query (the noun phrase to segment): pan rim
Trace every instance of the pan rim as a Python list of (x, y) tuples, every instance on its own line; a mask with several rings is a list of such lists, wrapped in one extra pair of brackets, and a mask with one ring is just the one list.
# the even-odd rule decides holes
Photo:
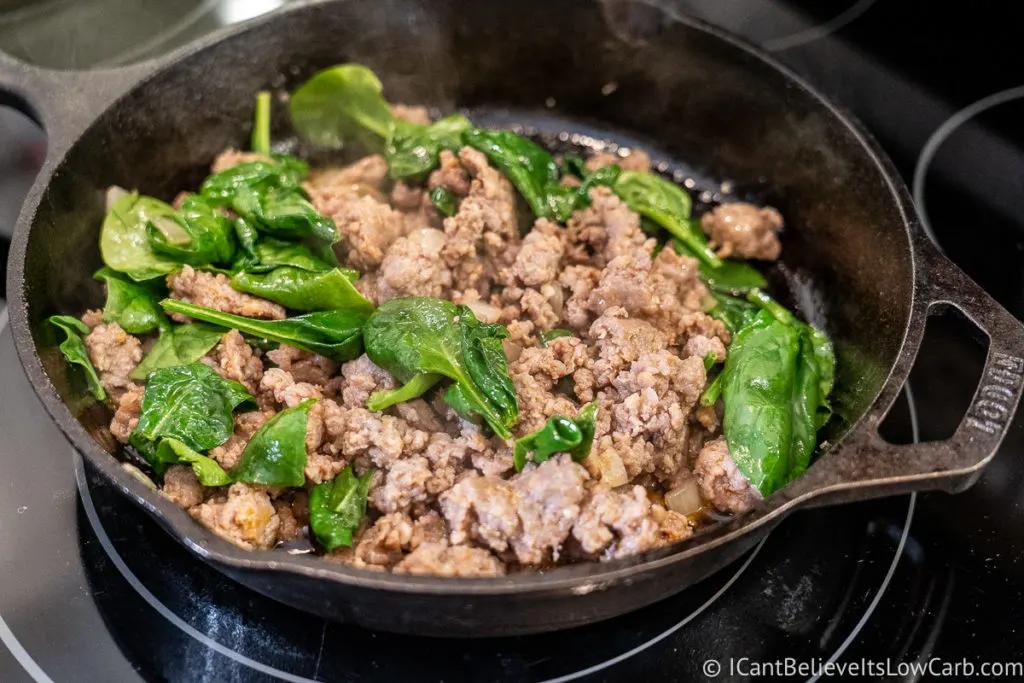
[[(547, 572), (523, 572), (501, 577), (471, 578), (409, 575), (359, 569), (313, 556), (286, 555), (279, 551), (248, 551), (233, 545), (199, 524), (182, 509), (132, 476), (116, 457), (101, 447), (76, 419), (56, 391), (44, 369), (30, 330), (24, 276), (29, 237), (39, 203), (72, 145), (55, 158), (49, 158), (34, 183), (17, 222), (12, 244), (8, 277), (10, 324), (19, 360), (49, 416), (85, 460), (193, 554), (207, 562), (246, 571), (293, 574), (359, 588), (406, 594), (466, 596), (518, 595), (568, 591), (581, 595), (606, 588), (661, 567), (681, 562), (745, 536), (762, 535), (800, 505), (825, 491), (858, 489), (858, 482), (842, 483), (784, 501), (748, 522), (744, 516), (728, 523), (711, 536), (703, 534), (657, 550), (617, 560), (566, 565)], [(664, 12), (674, 21), (723, 41), (774, 70), (833, 117), (853, 137), (883, 178), (902, 220), (908, 243), (911, 292), (907, 318), (896, 355), (881, 386), (888, 386), (895, 373), (908, 374), (910, 363), (906, 362), (908, 342), (924, 313), (919, 300), (917, 239), (921, 230), (908, 190), (888, 156), (857, 118), (763, 49), (730, 32), (689, 15), (675, 12), (646, 0), (636, 0)], [(199, 53), (285, 15), (322, 5), (353, 0), (306, 0), (258, 18), (221, 29), (160, 59), (158, 67), (130, 86), (91, 120), (90, 127), (122, 99)], [(850, 425), (846, 436), (853, 434), (865, 419), (865, 413)], [(942, 477), (975, 472), (983, 463), (959, 472), (943, 472)], [(919, 481), (931, 477), (923, 476), (904, 477), (902, 481)]]

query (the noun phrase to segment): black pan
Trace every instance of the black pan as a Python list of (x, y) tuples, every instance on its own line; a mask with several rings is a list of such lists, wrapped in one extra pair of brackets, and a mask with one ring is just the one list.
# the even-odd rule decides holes
[[(21, 361), (48, 412), (87, 461), (199, 557), (248, 587), (305, 610), (379, 629), (449, 636), (519, 634), (572, 627), (634, 610), (681, 590), (732, 562), (792, 510), (926, 489), (962, 490), (973, 483), (1002, 440), (1022, 391), (1024, 340), (1021, 324), (928, 243), (905, 188), (890, 163), (854, 119), (761, 51), (698, 21), (625, 0), (589, 1), (372, 0), (306, 4), (228, 30), (159, 61), (115, 71), (72, 73), (42, 71), (5, 59), (0, 62), (0, 99), (41, 121), (51, 140), (46, 163), (24, 206), (14, 239), (8, 277), (11, 323)], [(478, 119), (531, 123), (542, 133), (583, 132), (646, 146), (712, 193), (720, 191), (705, 179), (729, 180), (738, 193), (778, 206), (789, 224), (777, 279), (807, 285), (794, 301), (818, 303), (802, 312), (825, 324), (838, 352), (836, 416), (828, 430), (828, 446), (807, 474), (745, 516), (714, 527), (680, 545), (629, 559), (491, 579), (420, 578), (362, 571), (307, 556), (244, 551), (222, 541), (126, 472), (102, 435), (107, 416), (75, 409), (61, 357), (43, 343), (43, 320), (53, 313), (79, 312), (102, 303), (102, 291), (90, 275), (100, 264), (97, 243), (106, 187), (115, 183), (168, 199), (181, 188), (197, 185), (219, 149), (246, 144), (254, 95), (259, 89), (289, 90), (320, 68), (345, 61), (364, 62), (382, 76), (389, 100), (468, 110)], [(916, 445), (892, 445), (881, 440), (876, 429), (908, 376), (930, 313), (959, 310), (988, 338), (985, 372), (966, 416), (950, 440)], [(289, 136), (282, 104), (277, 104), (275, 138)], [(67, 458), (65, 453), (25, 453), (25, 457)]]

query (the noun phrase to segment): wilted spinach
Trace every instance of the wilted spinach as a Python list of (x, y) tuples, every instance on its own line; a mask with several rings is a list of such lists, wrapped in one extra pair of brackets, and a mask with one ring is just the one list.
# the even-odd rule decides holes
[(169, 216), (159, 216), (148, 222), (147, 231), (151, 246), (156, 253), (178, 262), (198, 266), (220, 263), (227, 264), (231, 262), (236, 249), (235, 229), (231, 221), (205, 201), (201, 196), (193, 194), (188, 196), (182, 203), (180, 210)]
[(159, 369), (191, 364), (198, 361), (217, 345), (227, 331), (225, 328), (205, 323), (192, 323), (172, 326), (161, 331), (160, 337), (149, 352), (130, 375), (132, 379), (145, 380), (149, 373)]
[(367, 312), (354, 309), (343, 309), (311, 313), (282, 320), (260, 320), (233, 315), (172, 299), (165, 299), (159, 303), (167, 311), (178, 313), (194, 319), (237, 330), (244, 333), (311, 352), (341, 362), (354, 359), (362, 353), (362, 329), (367, 317)]
[(224, 379), (211, 368), (201, 362), (159, 369), (148, 375), (142, 401), (139, 422), (131, 437), (133, 443), (143, 454), (152, 453), (153, 446), (162, 438), (174, 438), (196, 451), (203, 452), (222, 444), (233, 434), (233, 410), (243, 403), (255, 401), (239, 382)]
[(708, 245), (702, 231), (689, 220), (692, 206), (691, 198), (684, 189), (652, 173), (635, 171), (623, 171), (613, 185), (613, 190), (628, 206), (631, 210), (654, 221), (681, 242), (698, 258), (712, 268), (721, 267), (721, 260)]
[(351, 546), (354, 532), (358, 529), (366, 512), (368, 492), (373, 474), (372, 469), (360, 477), (356, 477), (350, 465), (332, 480), (315, 485), (310, 493), (309, 504), (310, 527), (318, 542), (329, 552), (341, 546)]
[(536, 217), (551, 218), (552, 212), (548, 200), (548, 187), (558, 187), (559, 171), (553, 157), (545, 150), (531, 141), (507, 130), (489, 130), (473, 128), (465, 131), (462, 136), (464, 143), (484, 153), (492, 164), (502, 171), (527, 202)]
[(107, 293), (106, 301), (103, 311), (103, 322), (108, 323), (115, 322), (124, 330), (130, 334), (142, 334), (157, 329), (163, 330), (170, 327), (170, 323), (157, 302), (166, 294), (166, 288), (158, 281), (137, 283), (107, 267), (103, 267), (94, 274), (94, 278), (105, 282)]
[(324, 311), (347, 308), (370, 312), (375, 308), (354, 286), (349, 274), (338, 268), (317, 272), (289, 266), (282, 266), (263, 274), (243, 272), (237, 274), (229, 281), (233, 288), (280, 304), (290, 309), (302, 311)]
[(368, 399), (366, 406), (371, 411), (381, 411), (395, 404), (411, 400), (422, 395), (436, 384), (444, 377), (440, 374), (428, 373), (421, 373), (415, 375), (408, 381), (400, 387), (392, 390), (374, 392)]
[(398, 119), (394, 120), (385, 150), (390, 176), (396, 180), (408, 180), (416, 183), (425, 180), (428, 174), (439, 165), (439, 153), (445, 149), (458, 149), (461, 145), (461, 138), (463, 131), (468, 130), (472, 124), (464, 116), (457, 114), (445, 118), (426, 126)]
[(190, 465), (199, 482), (204, 486), (214, 487), (227, 485), (232, 483), (232, 479), (214, 459), (200, 454), (175, 438), (165, 438), (160, 441), (155, 450), (155, 455), (150, 464), (157, 473), (162, 475), (166, 470), (167, 466), (175, 464), (186, 464)]
[(311, 248), (305, 244), (276, 239), (267, 235), (254, 242), (252, 260), (244, 264), (244, 271), (251, 273), (265, 273), (271, 271), (280, 266), (287, 266), (313, 272), (324, 272), (330, 270), (337, 265), (336, 257), (327, 256), (331, 260), (325, 260), (313, 252)]
[(150, 242), (148, 227), (150, 222), (173, 218), (175, 211), (171, 206), (157, 199), (133, 192), (124, 195), (113, 202), (103, 222), (100, 237), (100, 250), (104, 263), (113, 270), (127, 274), (134, 281), (144, 281), (162, 276), (180, 269), (180, 264), (173, 259), (156, 252)]
[(61, 315), (55, 315), (48, 318), (50, 323), (64, 332), (66, 338), (59, 345), (60, 350), (68, 362), (81, 368), (85, 374), (91, 393), (97, 400), (102, 401), (106, 399), (106, 393), (101, 384), (97, 373), (90, 359), (81, 337), (89, 334), (90, 330), (84, 323), (74, 317)]
[(448, 190), (441, 185), (430, 190), (429, 197), (431, 204), (443, 215), (449, 217), (455, 215), (457, 209), (454, 195)]
[(235, 481), (276, 486), (303, 486), (305, 482), (305, 469), (307, 457), (305, 440), (309, 409), (317, 399), (309, 399), (292, 408), (281, 411), (264, 423), (250, 439), (238, 462), (231, 470), (231, 476)]
[(334, 148), (341, 148), (356, 139), (371, 147), (390, 136), (394, 120), (391, 108), (382, 96), (382, 83), (371, 70), (359, 64), (344, 64), (321, 70), (292, 93), (289, 106), (291, 121), (298, 133), (317, 145)]
[(439, 299), (420, 297), (409, 297), (390, 300), (377, 308), (367, 321), (364, 330), (366, 353), (374, 363), (388, 371), (401, 382), (408, 383), (425, 374), (442, 375), (456, 382), (444, 395), (449, 404), (482, 418), (498, 436), (508, 439), (518, 419), (518, 408), (514, 386), (508, 372), (507, 360), (501, 342), (509, 333), (501, 325), (480, 323), (469, 308)]
[(534, 462), (545, 462), (553, 453), (568, 452), (574, 461), (580, 461), (587, 457), (591, 449), (596, 426), (598, 403), (594, 401), (583, 407), (575, 418), (564, 416), (552, 416), (541, 429), (515, 441), (513, 452), (516, 471), (522, 471), (527, 461), (528, 454), (532, 452)]

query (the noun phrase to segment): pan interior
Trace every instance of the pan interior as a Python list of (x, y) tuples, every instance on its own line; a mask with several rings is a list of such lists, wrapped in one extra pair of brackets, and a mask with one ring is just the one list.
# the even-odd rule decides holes
[[(497, 3), (446, 1), (382, 0), (317, 4), (280, 15), (191, 55), (140, 85), (109, 109), (79, 138), (56, 169), (34, 215), (24, 263), (24, 297), (29, 323), (48, 377), (78, 420), (105, 445), (106, 413), (83, 407), (82, 397), (69, 384), (61, 356), (48, 346), (43, 323), (51, 313), (77, 313), (102, 304), (102, 291), (91, 275), (101, 265), (97, 244), (106, 188), (115, 184), (169, 200), (181, 189), (197, 186), (219, 150), (247, 146), (254, 94), (265, 87), (284, 94), (320, 68), (343, 62), (365, 63), (380, 75), (389, 101), (426, 104), (443, 112), (465, 107), (478, 121), (519, 123), (554, 136), (564, 131), (646, 148), (670, 170), (696, 180), (696, 198), (723, 199), (722, 182), (732, 195), (776, 206), (787, 220), (782, 260), (770, 275), (785, 299), (827, 330), (836, 345), (838, 363), (834, 418), (824, 438), (839, 439), (873, 402), (896, 359), (909, 316), (912, 293), (912, 256), (904, 215), (883, 170), (861, 140), (831, 108), (762, 59), (705, 30), (631, 3), (606, 3), (609, 12), (588, 1)], [(275, 98), (275, 139), (289, 137), (284, 98)]]

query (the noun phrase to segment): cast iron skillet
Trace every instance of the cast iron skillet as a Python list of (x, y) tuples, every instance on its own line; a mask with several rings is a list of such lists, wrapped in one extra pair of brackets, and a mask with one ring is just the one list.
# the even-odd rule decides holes
[[(301, 609), (379, 629), (450, 636), (508, 635), (561, 629), (618, 615), (671, 595), (733, 561), (793, 510), (925, 489), (962, 490), (972, 484), (1001, 441), (1020, 397), (1024, 364), (1024, 334), (1019, 323), (924, 238), (905, 188), (878, 147), (854, 120), (764, 53), (702, 22), (627, 0), (536, 0), (484, 3), (473, 0), (375, 0), (308, 3), (228, 30), (162, 60), (121, 70), (74, 73), (43, 71), (4, 58), (0, 63), (0, 96), (40, 121), (49, 133), (50, 151), (17, 225), (8, 275), (11, 323), (21, 362), (47, 410), (92, 468), (101, 473), (199, 557), (248, 587)], [(448, 579), (365, 572), (308, 556), (239, 550), (205, 530), (180, 509), (133, 478), (103, 446), (106, 417), (75, 408), (61, 357), (43, 343), (44, 318), (102, 304), (102, 291), (90, 276), (99, 264), (97, 242), (106, 186), (117, 184), (168, 199), (201, 180), (216, 153), (229, 144), (246, 145), (254, 94), (262, 88), (288, 91), (321, 67), (346, 61), (364, 62), (382, 76), (390, 100), (452, 108), (460, 106), (510, 120), (529, 118), (550, 131), (581, 129), (625, 132), (664, 158), (685, 160), (697, 176), (732, 181), (739, 192), (778, 206), (788, 222), (782, 270), (794, 281), (813, 283), (802, 300), (818, 297), (812, 313), (835, 341), (839, 365), (833, 421), (824, 453), (804, 476), (751, 512), (674, 547), (621, 561), (584, 564), (496, 579)], [(990, 341), (986, 367), (968, 413), (948, 441), (899, 446), (883, 442), (876, 430), (911, 370), (928, 315), (952, 307), (974, 322)], [(276, 139), (289, 135), (282, 103), (278, 103)], [(67, 457), (36, 452), (25, 457)]]

